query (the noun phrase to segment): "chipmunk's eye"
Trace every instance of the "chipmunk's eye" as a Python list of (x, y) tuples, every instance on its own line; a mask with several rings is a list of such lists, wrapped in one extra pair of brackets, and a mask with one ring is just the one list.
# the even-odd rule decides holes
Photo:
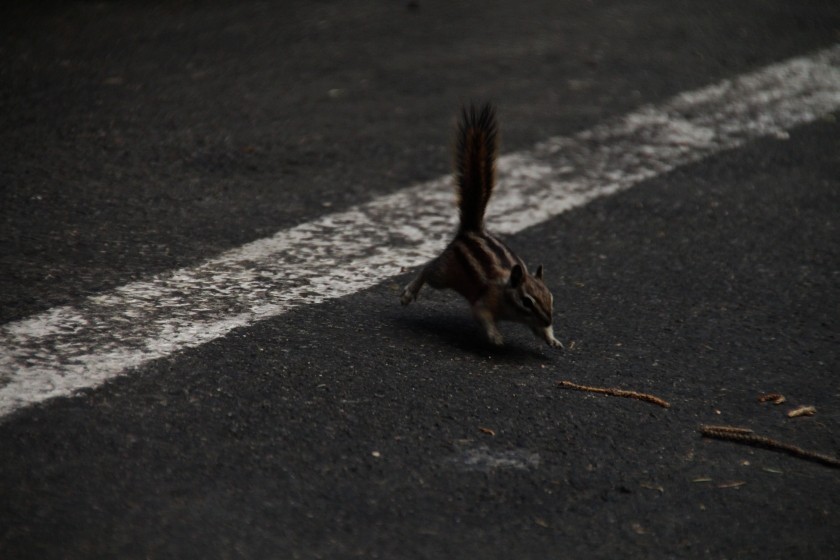
[(523, 299), (523, 303), (527, 308), (532, 309), (535, 307), (535, 301), (529, 296), (524, 296)]

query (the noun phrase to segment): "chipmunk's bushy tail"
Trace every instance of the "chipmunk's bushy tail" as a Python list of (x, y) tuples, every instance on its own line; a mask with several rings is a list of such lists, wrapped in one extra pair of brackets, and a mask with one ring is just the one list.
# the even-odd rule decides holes
[(459, 211), (460, 215), (460, 232), (483, 231), (484, 214), (495, 183), (495, 167), (498, 145), (498, 132), (494, 107), (488, 103), (477, 109), (472, 105), (468, 108), (463, 108), (458, 128), (455, 160)]

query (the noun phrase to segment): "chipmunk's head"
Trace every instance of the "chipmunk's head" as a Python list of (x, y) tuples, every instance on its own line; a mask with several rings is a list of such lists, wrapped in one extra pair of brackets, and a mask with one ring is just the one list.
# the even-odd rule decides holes
[(506, 288), (506, 294), (509, 300), (514, 305), (516, 315), (514, 320), (530, 326), (535, 333), (539, 333), (552, 325), (553, 297), (543, 281), (543, 266), (539, 265), (534, 275), (529, 274), (521, 265), (517, 264), (512, 269)]

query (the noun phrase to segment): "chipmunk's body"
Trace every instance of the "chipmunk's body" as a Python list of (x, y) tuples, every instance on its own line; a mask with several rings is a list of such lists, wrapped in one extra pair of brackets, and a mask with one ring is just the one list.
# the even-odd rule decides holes
[(450, 288), (464, 296), (470, 303), (474, 316), (484, 329), (490, 341), (502, 345), (502, 337), (496, 325), (499, 320), (513, 321), (525, 324), (539, 337), (552, 347), (563, 347), (554, 336), (552, 326), (553, 297), (543, 282), (543, 267), (539, 266), (534, 275), (529, 274), (524, 262), (503, 243), (484, 229), (484, 213), (494, 186), (498, 137), (494, 111), (490, 105), (486, 105), (478, 112), (473, 108), (464, 110), (459, 124), (456, 151), (456, 174), (459, 199), (460, 225), (455, 238), (438, 257), (426, 264), (420, 273), (404, 290), (401, 301), (405, 306), (415, 299), (425, 282), (438, 289)]

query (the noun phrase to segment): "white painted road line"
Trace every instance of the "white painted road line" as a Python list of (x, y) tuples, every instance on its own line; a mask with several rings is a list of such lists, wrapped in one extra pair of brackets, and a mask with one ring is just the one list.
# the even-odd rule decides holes
[[(238, 328), (307, 305), (354, 293), (399, 273), (401, 268), (418, 265), (437, 254), (453, 231), (456, 211), (449, 177), (412, 187), (339, 213), (329, 215), (234, 249), (195, 267), (177, 270), (88, 298), (78, 306), (64, 306), (0, 327), (0, 416), (27, 405), (97, 385), (136, 366), (186, 348), (198, 346)], [(630, 114), (571, 137), (551, 138), (529, 150), (504, 156), (499, 163), (499, 188), (491, 203), (489, 224), (496, 233), (515, 233), (599, 197), (615, 193), (681, 166), (766, 135), (786, 136), (786, 130), (840, 109), (840, 44), (808, 56), (793, 59), (699, 90), (682, 94), (659, 106), (645, 106)]]

